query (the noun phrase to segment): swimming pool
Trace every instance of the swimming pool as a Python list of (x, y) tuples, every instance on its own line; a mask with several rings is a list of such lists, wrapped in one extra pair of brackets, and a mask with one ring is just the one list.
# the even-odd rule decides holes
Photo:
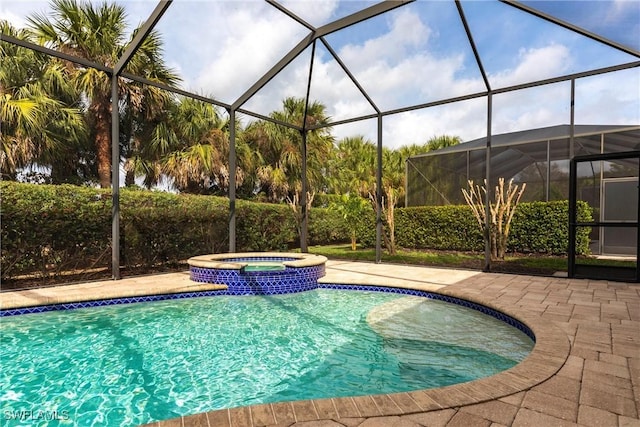
[(425, 298), (385, 293), (319, 289), (290, 295), (198, 298), (104, 307), (2, 318), (0, 393), (0, 405), (4, 414), (32, 410), (58, 414), (72, 424), (132, 425), (220, 408), (279, 401), (385, 393), (444, 386), (490, 375), (513, 366), (525, 357), (534, 345), (527, 335), (499, 320), (470, 309)]

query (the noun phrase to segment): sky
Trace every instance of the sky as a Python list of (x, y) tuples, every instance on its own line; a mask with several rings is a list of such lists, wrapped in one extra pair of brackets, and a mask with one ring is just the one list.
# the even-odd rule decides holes
[[(485, 85), (453, 1), (418, 1), (324, 37), (325, 41), (347, 67), (378, 108), (385, 111), (486, 91)], [(310, 31), (267, 3), (260, 1), (174, 0), (156, 27), (163, 37), (166, 62), (182, 75), (182, 89), (214, 98), (232, 104)], [(462, 6), (492, 89), (636, 61), (640, 59), (496, 1), (462, 1)], [(310, 98), (324, 104), (333, 120), (341, 120), (373, 113), (374, 109), (347, 75), (323, 43), (317, 42), (312, 63), (312, 48), (307, 49), (241, 107), (264, 115), (281, 108), (283, 98), (290, 96), (304, 97), (307, 89), (307, 78), (312, 65)], [(423, 143), (434, 136), (447, 134), (470, 140), (487, 135), (487, 99), (481, 98), (383, 117), (383, 145), (393, 148), (414, 143)], [(576, 124), (640, 124), (640, 68), (576, 80)], [(640, 52), (640, 0), (615, 0), (611, 1), (528, 1), (524, 3)], [(493, 96), (492, 130), (494, 134), (570, 123), (570, 84), (566, 82)], [(280, 3), (311, 25), (318, 27), (376, 3), (371, 1), (306, 0), (287, 0)], [(25, 17), (34, 12), (48, 13), (48, 2), (22, 0), (1, 0), (0, 19), (7, 19), (17, 26), (26, 25)], [(377, 124), (374, 119), (335, 127), (332, 132), (338, 139), (348, 136), (361, 135), (377, 141)], [(127, 10), (130, 27), (140, 25), (157, 4), (150, 0), (120, 0)], [(253, 118), (240, 115), (245, 124)]]

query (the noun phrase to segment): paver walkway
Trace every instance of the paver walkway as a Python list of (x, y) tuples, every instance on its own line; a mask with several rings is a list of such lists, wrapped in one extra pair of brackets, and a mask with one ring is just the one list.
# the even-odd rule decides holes
[[(215, 411), (150, 424), (160, 427), (179, 426), (259, 426), (334, 427), (497, 426), (640, 426), (640, 285), (611, 282), (483, 273), (392, 265), (329, 261), (324, 281), (331, 283), (361, 283), (412, 287), (471, 299), (502, 310), (522, 320), (534, 330), (538, 339), (532, 355), (513, 369), (492, 377), (445, 388), (397, 394), (271, 404)], [(87, 284), (93, 292), (99, 288), (102, 299), (108, 297), (117, 288), (138, 294), (140, 286), (162, 291), (176, 286), (176, 277), (183, 281), (180, 286), (191, 286), (180, 276), (167, 274), (143, 278)], [(17, 293), (1, 293), (0, 306), (7, 308), (24, 298)], [(45, 292), (47, 301), (54, 302), (56, 291), (50, 289)], [(38, 301), (37, 291), (30, 291), (29, 301)], [(76, 287), (66, 289), (80, 292)]]

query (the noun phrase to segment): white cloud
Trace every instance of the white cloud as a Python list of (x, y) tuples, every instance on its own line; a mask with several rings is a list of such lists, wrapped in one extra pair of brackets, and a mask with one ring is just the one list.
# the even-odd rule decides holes
[(566, 73), (570, 68), (572, 61), (570, 50), (566, 46), (558, 44), (552, 44), (540, 48), (520, 49), (518, 60), (516, 68), (508, 69), (494, 75), (489, 75), (489, 80), (494, 87), (502, 87), (540, 80), (547, 78), (560, 76)]
[(15, 28), (24, 28), (27, 24), (27, 17), (36, 13), (41, 13), (49, 9), (47, 1), (39, 1), (30, 0), (26, 1), (4, 1), (0, 2), (0, 18), (9, 21)]
[(339, 0), (313, 1), (288, 0), (281, 2), (283, 6), (310, 24), (315, 26), (319, 26), (331, 20), (337, 9), (339, 4)]
[[(210, 23), (198, 37), (202, 40), (212, 39), (220, 41), (209, 49), (206, 56), (200, 56), (200, 63), (192, 64), (200, 69), (194, 81), (194, 85), (214, 94), (219, 99), (231, 103), (264, 74), (301, 39), (307, 31), (296, 23), (271, 7), (262, 6), (238, 9), (224, 17), (224, 24), (217, 22)], [(231, 29), (223, 41), (215, 34), (223, 25)]]

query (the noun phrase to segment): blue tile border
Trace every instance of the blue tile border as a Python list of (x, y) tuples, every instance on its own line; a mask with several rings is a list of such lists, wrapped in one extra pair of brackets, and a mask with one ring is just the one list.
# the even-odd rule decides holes
[[(304, 291), (317, 288), (317, 280), (325, 275), (325, 264), (304, 267), (294, 267), (286, 266), (284, 270), (274, 271), (246, 271), (235, 269), (190, 266), (189, 272), (191, 280), (202, 283), (221, 284), (228, 285), (229, 295), (274, 295)], [(231, 258), (234, 262), (258, 260), (263, 261), (285, 261), (292, 258), (282, 257), (242, 257)]]
[[(323, 283), (318, 284), (316, 279), (315, 283), (303, 285), (299, 284), (293, 285), (287, 285), (271, 289), (264, 287), (257, 289), (251, 285), (244, 287), (238, 287), (234, 289), (201, 291), (158, 295), (128, 297), (69, 303), (54, 304), (21, 308), (0, 310), (0, 317), (56, 311), (124, 304), (201, 297), (219, 296), (264, 295), (272, 295), (293, 293), (316, 289), (326, 289), (349, 290), (382, 292), (416, 296), (442, 301), (466, 307), (483, 313), (506, 323), (524, 333), (535, 342), (535, 335), (531, 329), (518, 320), (499, 311), (477, 303), (458, 298), (431, 292), (412, 289), (383, 286), (334, 284)], [(256, 293), (258, 289), (261, 293)]]
[(41, 313), (53, 311), (59, 311), (115, 305), (146, 302), (160, 301), (174, 299), (182, 299), (198, 297), (229, 295), (226, 289), (214, 290), (167, 294), (162, 294), (146, 296), (137, 296), (88, 301), (64, 303), (9, 309), (4, 309), (0, 310), (0, 317), (12, 316), (26, 314)]

